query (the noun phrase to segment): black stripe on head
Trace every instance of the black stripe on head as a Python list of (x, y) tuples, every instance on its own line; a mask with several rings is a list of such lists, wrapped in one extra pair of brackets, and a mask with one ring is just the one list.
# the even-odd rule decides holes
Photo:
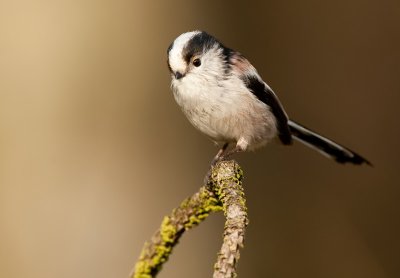
[(231, 57), (233, 56), (234, 52), (232, 49), (226, 47), (221, 44), (221, 45), (223, 49), (223, 53), (222, 51), (223, 58), (225, 65), (225, 73), (228, 74), (230, 72), (231, 68)]
[(195, 55), (198, 55), (207, 51), (211, 49), (217, 44), (219, 44), (219, 43), (214, 37), (210, 35), (205, 32), (200, 32), (192, 37), (187, 43), (183, 49), (182, 55), (183, 55), (184, 60), (188, 63), (189, 63), (191, 58)]

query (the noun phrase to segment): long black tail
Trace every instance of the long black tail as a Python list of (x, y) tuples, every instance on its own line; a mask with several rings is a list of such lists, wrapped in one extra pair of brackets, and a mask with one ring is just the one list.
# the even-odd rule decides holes
[(352, 163), (358, 165), (365, 163), (371, 166), (373, 165), (369, 161), (353, 151), (318, 134), (293, 121), (289, 120), (288, 123), (292, 134), (295, 139), (314, 149), (318, 151), (322, 154), (340, 163)]

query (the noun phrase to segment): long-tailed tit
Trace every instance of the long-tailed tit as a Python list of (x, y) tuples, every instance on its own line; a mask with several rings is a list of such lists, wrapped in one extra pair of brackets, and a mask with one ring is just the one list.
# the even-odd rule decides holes
[[(168, 64), (172, 77), (172, 89), (176, 101), (192, 124), (203, 133), (222, 146), (213, 161), (214, 163), (234, 153), (243, 151), (256, 149), (264, 145), (277, 136), (284, 145), (290, 145), (294, 139), (299, 141), (340, 163), (370, 164), (370, 162), (353, 151), (322, 136), (289, 119), (279, 100), (273, 91), (261, 78), (250, 62), (238, 52), (226, 47), (215, 38), (203, 31), (194, 31), (181, 34), (168, 48)], [(227, 151), (228, 144), (235, 144), (231, 150)]]

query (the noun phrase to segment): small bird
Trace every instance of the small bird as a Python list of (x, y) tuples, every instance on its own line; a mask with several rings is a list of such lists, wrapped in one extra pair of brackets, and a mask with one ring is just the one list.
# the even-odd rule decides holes
[[(351, 150), (337, 143), (314, 132), (294, 121), (290, 120), (278, 98), (271, 88), (263, 81), (255, 68), (242, 54), (225, 46), (214, 37), (203, 31), (194, 31), (180, 34), (167, 49), (168, 65), (172, 77), (171, 87), (176, 101), (190, 122), (198, 129), (222, 147), (214, 158), (212, 164), (224, 159), (235, 153), (250, 150), (254, 150), (265, 145), (277, 136), (283, 145), (291, 145), (294, 139), (318, 151), (322, 154), (340, 163), (365, 164), (372, 165), (369, 161)], [(229, 144), (235, 145), (228, 151)]]

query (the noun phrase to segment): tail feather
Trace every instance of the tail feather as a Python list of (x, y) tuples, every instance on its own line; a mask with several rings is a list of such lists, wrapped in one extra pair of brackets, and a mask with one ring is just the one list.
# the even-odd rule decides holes
[(369, 161), (353, 151), (320, 135), (297, 123), (293, 121), (289, 120), (288, 122), (293, 138), (314, 149), (326, 156), (335, 160), (340, 163), (352, 163), (358, 165), (365, 163), (371, 166), (373, 165)]

